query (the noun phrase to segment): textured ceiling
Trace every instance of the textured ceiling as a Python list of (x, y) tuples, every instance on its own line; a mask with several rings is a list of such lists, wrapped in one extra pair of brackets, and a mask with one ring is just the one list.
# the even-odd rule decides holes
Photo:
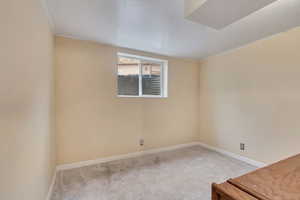
[(221, 30), (215, 30), (200, 24), (184, 19), (184, 0), (47, 0), (48, 7), (55, 27), (55, 34), (64, 36), (110, 44), (118, 46), (172, 56), (188, 58), (202, 58), (244, 45), (251, 42), (300, 25), (300, 0), (279, 0), (256, 12), (232, 24)]

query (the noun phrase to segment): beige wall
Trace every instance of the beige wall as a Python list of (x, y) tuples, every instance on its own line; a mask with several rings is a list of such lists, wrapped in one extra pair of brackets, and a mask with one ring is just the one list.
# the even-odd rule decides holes
[(0, 22), (1, 26), (0, 39), (0, 111), (0, 200), (40, 200), (45, 199), (51, 180), (54, 171), (55, 161), (54, 141), (52, 113), (52, 84), (53, 38), (50, 32), (48, 23), (39, 0), (28, 0), (24, 1), (14, 0), (3, 0), (0, 4)]
[(169, 60), (169, 97), (164, 99), (132, 98), (117, 98), (117, 90), (116, 67), (118, 51), (143, 55), (147, 55), (141, 52), (135, 52), (90, 42), (56, 37), (56, 97), (58, 156), (58, 164), (63, 164), (134, 152), (142, 150), (139, 146), (139, 138), (145, 138), (145, 149), (162, 147), (195, 141), (197, 137), (198, 131), (199, 75), (199, 68), (197, 63), (183, 60), (146, 54), (150, 56)]
[[(299, 119), (300, 111), (300, 29), (298, 28), (287, 32), (279, 34), (270, 38), (253, 43), (247, 46), (227, 53), (222, 55), (211, 57), (202, 62), (200, 73), (200, 111), (201, 133), (200, 140), (211, 145), (261, 161), (269, 163), (300, 152), (300, 123)], [(240, 152), (239, 148), (240, 141), (246, 143), (246, 152)]]

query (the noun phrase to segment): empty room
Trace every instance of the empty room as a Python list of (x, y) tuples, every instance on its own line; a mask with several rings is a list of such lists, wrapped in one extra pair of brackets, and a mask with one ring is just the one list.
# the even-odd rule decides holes
[(0, 0), (0, 45), (0, 200), (300, 200), (300, 0), (47, 0)]

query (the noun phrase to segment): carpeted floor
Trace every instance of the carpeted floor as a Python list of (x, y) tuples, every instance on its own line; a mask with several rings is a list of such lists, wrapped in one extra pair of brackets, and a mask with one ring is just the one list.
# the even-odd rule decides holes
[(239, 176), (256, 168), (245, 163), (203, 148), (199, 146), (194, 146), (187, 148), (129, 159), (116, 161), (75, 169), (62, 171), (58, 173), (52, 197), (52, 200), (210, 200), (211, 194), (211, 182), (222, 182), (229, 178)]

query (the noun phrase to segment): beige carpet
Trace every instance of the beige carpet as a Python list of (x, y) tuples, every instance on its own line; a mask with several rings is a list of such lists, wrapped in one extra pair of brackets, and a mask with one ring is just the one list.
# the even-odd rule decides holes
[(58, 172), (55, 185), (52, 200), (210, 200), (211, 194), (211, 182), (222, 182), (229, 178), (241, 175), (255, 169), (256, 168), (245, 163), (203, 148), (198, 146), (194, 146), (178, 150), (166, 152), (129, 159), (117, 161), (69, 170)]

